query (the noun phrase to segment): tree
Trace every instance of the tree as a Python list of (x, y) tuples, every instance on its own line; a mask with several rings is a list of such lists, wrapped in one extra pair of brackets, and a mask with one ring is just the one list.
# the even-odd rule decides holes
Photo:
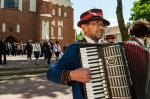
[(123, 41), (127, 39), (128, 37), (128, 31), (125, 25), (123, 14), (122, 1), (123, 0), (117, 0), (117, 6), (116, 11), (118, 23), (121, 34), (122, 39)]
[(78, 35), (76, 37), (77, 42), (78, 41), (83, 39), (83, 35), (84, 36), (82, 31), (81, 30), (79, 34), (75, 34)]
[(137, 20), (141, 19), (142, 18), (148, 20), (146, 21), (150, 21), (150, 0), (138, 0), (134, 2), (134, 5), (132, 9), (130, 10), (132, 11), (130, 20), (136, 21)]

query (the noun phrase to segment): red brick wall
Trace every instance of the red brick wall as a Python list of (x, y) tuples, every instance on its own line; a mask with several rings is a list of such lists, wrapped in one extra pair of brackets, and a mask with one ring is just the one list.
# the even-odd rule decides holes
[[(73, 29), (73, 9), (70, 7), (66, 7), (57, 5), (57, 4), (55, 5), (51, 3), (43, 2), (41, 0), (37, 0), (37, 12), (30, 12), (29, 9), (29, 0), (22, 0), (23, 2), (23, 6), (22, 11), (16, 10), (17, 9), (12, 9), (4, 8), (0, 9), (0, 36), (3, 37), (7, 37), (11, 36), (16, 39), (17, 39), (18, 43), (20, 41), (25, 41), (25, 42), (29, 40), (34, 40), (32, 41), (39, 40), (39, 41), (41, 40), (42, 24), (41, 25), (42, 20), (47, 20), (51, 21), (51, 19), (55, 19), (56, 20), (56, 29), (57, 28), (57, 21), (62, 19), (64, 27), (63, 32), (63, 39), (61, 40), (59, 40), (62, 45), (63, 46), (67, 44), (73, 43), (75, 40), (75, 33)], [(47, 14), (47, 13), (51, 14), (53, 7), (55, 10), (55, 14), (57, 15), (50, 18), (40, 17), (40, 14)], [(6, 25), (6, 32), (4, 33), (2, 33), (2, 23), (5, 23)], [(58, 16), (58, 8), (59, 6), (62, 10), (62, 16)], [(20, 33), (16, 33), (17, 28), (17, 24), (20, 24)], [(63, 12), (66, 11), (67, 13), (67, 17), (62, 17), (64, 16)], [(57, 33), (58, 33), (57, 29), (56, 30), (55, 33), (56, 38), (57, 38)], [(56, 40), (52, 40), (55, 41), (58, 39), (55, 39)]]

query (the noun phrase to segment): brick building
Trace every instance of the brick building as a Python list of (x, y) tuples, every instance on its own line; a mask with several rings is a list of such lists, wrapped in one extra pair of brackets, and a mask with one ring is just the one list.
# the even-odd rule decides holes
[(48, 39), (46, 40), (51, 39), (54, 41), (58, 40), (59, 41), (60, 41), (62, 45), (69, 44), (75, 41), (75, 33), (73, 27), (73, 10), (72, 5), (70, 0), (0, 0), (0, 37), (4, 38), (8, 41), (14, 41), (19, 42), (21, 41), (26, 42), (29, 40), (35, 41), (36, 40), (40, 41), (43, 40)]

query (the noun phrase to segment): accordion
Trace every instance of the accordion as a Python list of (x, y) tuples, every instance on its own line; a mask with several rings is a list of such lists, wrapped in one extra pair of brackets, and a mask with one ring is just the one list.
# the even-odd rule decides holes
[(78, 48), (81, 61), (81, 66), (84, 68), (88, 68), (91, 72), (91, 81), (87, 83), (84, 84), (85, 94), (86, 99), (150, 99), (150, 80), (149, 67), (150, 69), (149, 62), (149, 54), (147, 51), (140, 47), (129, 43), (125, 43), (121, 42), (123, 43), (109, 44), (79, 44), (79, 48)]

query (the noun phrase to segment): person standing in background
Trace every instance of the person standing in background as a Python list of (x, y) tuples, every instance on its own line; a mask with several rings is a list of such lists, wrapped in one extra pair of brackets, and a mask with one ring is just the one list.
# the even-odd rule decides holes
[(27, 59), (33, 60), (31, 59), (32, 55), (32, 49), (33, 51), (32, 41), (30, 39), (29, 41), (26, 45), (27, 57)]
[(33, 43), (33, 50), (35, 59), (36, 58), (35, 62), (36, 66), (38, 63), (38, 59), (40, 56), (41, 51), (41, 47), (39, 43), (38, 42), (37, 40), (34, 45)]
[(105, 41), (107, 42), (105, 43), (115, 43), (115, 36), (113, 35), (106, 35)]
[(51, 59), (53, 51), (53, 43), (50, 39), (48, 42), (44, 42), (43, 45), (44, 54), (44, 58), (47, 60), (47, 64), (51, 65), (49, 64), (51, 64)]
[(145, 49), (147, 49), (147, 47), (144, 42), (145, 42), (147, 36), (150, 35), (150, 23), (147, 21), (143, 19), (141, 19), (137, 21), (132, 24), (129, 29), (129, 32), (131, 36), (127, 42), (130, 43), (137, 45)]
[(56, 42), (53, 47), (54, 52), (56, 57), (56, 63), (58, 60), (61, 53), (62, 55), (62, 50), (60, 45), (58, 40), (57, 42), (56, 40)]
[[(1, 38), (0, 43), (0, 64), (6, 64), (6, 44), (3, 38), (2, 40)], [(3, 56), (3, 60), (2, 62), (2, 58)]]

